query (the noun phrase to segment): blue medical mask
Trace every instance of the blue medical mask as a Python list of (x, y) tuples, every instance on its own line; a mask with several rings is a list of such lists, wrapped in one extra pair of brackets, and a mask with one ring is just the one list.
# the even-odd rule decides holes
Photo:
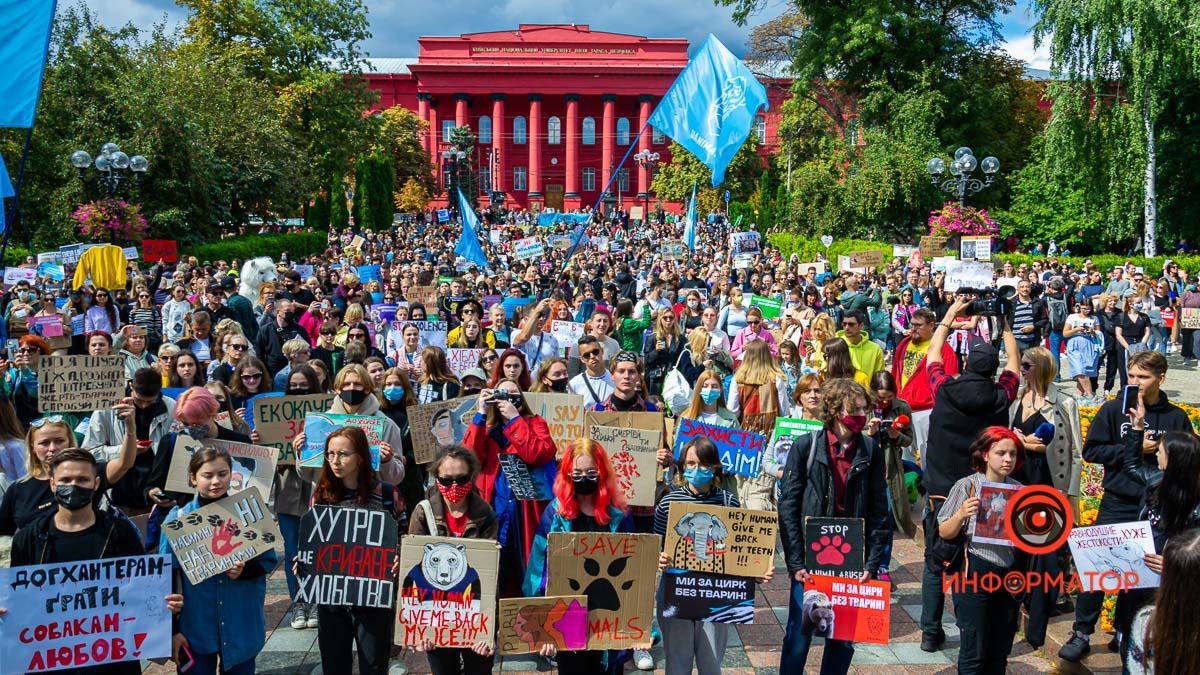
[(694, 488), (703, 489), (707, 487), (712, 481), (714, 477), (714, 473), (711, 469), (700, 467), (686, 469), (684, 472), (684, 477)]
[(701, 390), (701, 400), (707, 405), (715, 404), (719, 398), (721, 393), (719, 389), (711, 388)]
[(404, 396), (407, 390), (402, 386), (395, 385), (391, 386), (386, 386), (383, 391), (385, 399), (390, 402), (395, 402), (401, 400)]

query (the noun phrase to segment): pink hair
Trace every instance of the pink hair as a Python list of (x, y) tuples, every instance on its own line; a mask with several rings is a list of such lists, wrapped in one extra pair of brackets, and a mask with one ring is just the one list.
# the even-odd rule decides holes
[(214, 395), (203, 386), (195, 386), (188, 389), (176, 399), (175, 416), (176, 420), (185, 424), (198, 424), (210, 421), (220, 412), (220, 406)]

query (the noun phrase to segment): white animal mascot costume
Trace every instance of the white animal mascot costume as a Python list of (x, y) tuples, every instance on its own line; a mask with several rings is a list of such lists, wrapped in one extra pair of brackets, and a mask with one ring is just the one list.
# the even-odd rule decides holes
[(273, 282), (277, 280), (276, 266), (270, 257), (259, 257), (247, 260), (243, 265), (241, 270), (239, 294), (249, 300), (252, 306), (259, 301), (259, 294), (262, 287), (266, 282)]

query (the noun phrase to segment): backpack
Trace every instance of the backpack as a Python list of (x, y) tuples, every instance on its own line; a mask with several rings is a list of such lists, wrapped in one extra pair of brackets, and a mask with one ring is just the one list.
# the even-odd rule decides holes
[(1058, 331), (1062, 331), (1067, 317), (1069, 313), (1065, 298), (1058, 298), (1047, 295), (1046, 300), (1050, 323), (1052, 329)]

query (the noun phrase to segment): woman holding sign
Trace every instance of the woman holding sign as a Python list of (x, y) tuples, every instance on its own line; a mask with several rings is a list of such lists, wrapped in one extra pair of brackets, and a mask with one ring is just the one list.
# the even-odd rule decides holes
[[(196, 675), (254, 675), (255, 659), (265, 643), (265, 613), (266, 580), (277, 563), (276, 553), (272, 548), (251, 559), (237, 562), (226, 572), (193, 585), (182, 573), (180, 564), (163, 533), (157, 552), (172, 556), (176, 587), (182, 588), (184, 608), (180, 615), (179, 630), (173, 637), (172, 652), (177, 663), (185, 663), (190, 657), (196, 665), (188, 671)], [(188, 482), (196, 489), (196, 496), (188, 503), (173, 508), (165, 519), (164, 524), (224, 498), (228, 494), (232, 473), (232, 460), (226, 449), (207, 447), (194, 453), (188, 465)]]
[(26, 334), (19, 339), (17, 353), (7, 355), (11, 361), (0, 360), (0, 370), (3, 374), (3, 393), (12, 402), (22, 426), (28, 428), (31, 422), (40, 416), (38, 409), (38, 373), (41, 357), (51, 354), (49, 346), (41, 337)]

